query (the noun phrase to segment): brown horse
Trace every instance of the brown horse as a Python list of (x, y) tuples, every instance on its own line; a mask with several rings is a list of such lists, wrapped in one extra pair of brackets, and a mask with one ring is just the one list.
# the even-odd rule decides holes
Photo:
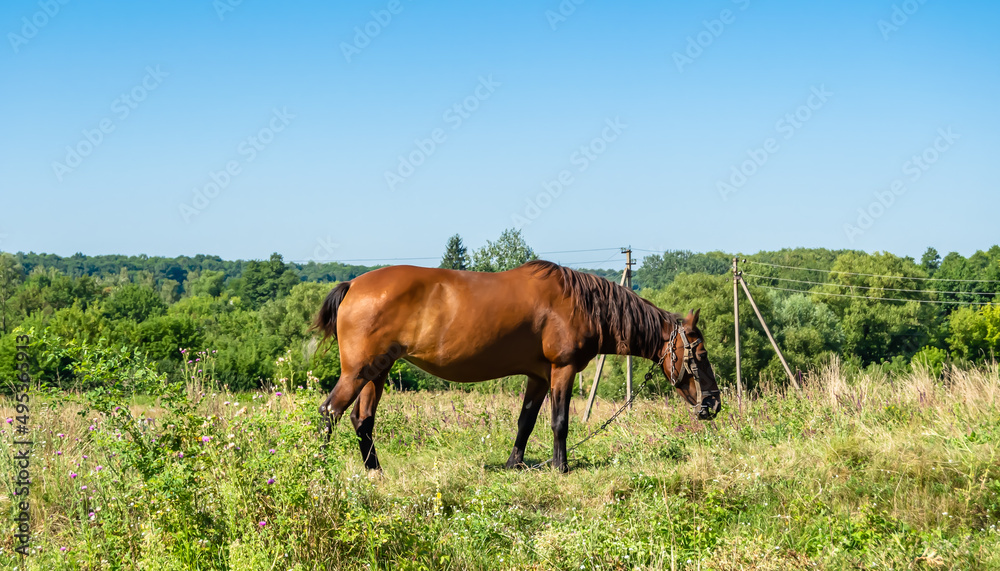
[(511, 375), (528, 376), (516, 437), (507, 467), (523, 467), (524, 449), (544, 399), (550, 388), (554, 439), (553, 465), (563, 472), (568, 470), (566, 447), (569, 408), (574, 378), (597, 354), (627, 354), (655, 360), (682, 396), (703, 419), (712, 418), (720, 408), (719, 392), (698, 325), (699, 312), (695, 311), (684, 317), (662, 310), (627, 289), (602, 278), (543, 261), (533, 261), (500, 274), (400, 266), (382, 268), (337, 285), (324, 300), (313, 327), (338, 340), (342, 371), (338, 382), (319, 409), (335, 423), (357, 398), (350, 418), (360, 441), (360, 452), (368, 470), (380, 468), (372, 438), (374, 417), (389, 369), (399, 357), (434, 375), (455, 382), (479, 382)]

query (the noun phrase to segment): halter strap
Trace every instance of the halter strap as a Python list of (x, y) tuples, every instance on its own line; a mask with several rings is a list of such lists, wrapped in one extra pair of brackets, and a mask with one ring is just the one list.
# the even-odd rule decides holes
[[(652, 378), (652, 368), (659, 368), (663, 370), (662, 365), (670, 354), (670, 373), (663, 371), (668, 380), (677, 389), (684, 377), (683, 372), (690, 372), (695, 379), (697, 394), (695, 400), (697, 404), (691, 405), (693, 410), (699, 414), (704, 407), (700, 376), (697, 363), (695, 359), (695, 348), (704, 341), (698, 338), (694, 342), (689, 341), (683, 327), (683, 323), (677, 320), (669, 338), (662, 355), (646, 375), (647, 382)], [(681, 373), (677, 379), (673, 379), (673, 373), (676, 368), (678, 358), (675, 352), (676, 339), (679, 333), (683, 347), (683, 352), (680, 358), (682, 362)], [(710, 394), (720, 392), (710, 390)]]

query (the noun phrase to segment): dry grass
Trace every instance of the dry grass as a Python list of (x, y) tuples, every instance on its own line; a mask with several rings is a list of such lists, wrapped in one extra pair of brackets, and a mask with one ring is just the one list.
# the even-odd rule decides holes
[[(571, 473), (565, 476), (548, 469), (504, 471), (516, 427), (518, 395), (477, 393), (388, 393), (380, 406), (376, 430), (383, 475), (368, 478), (346, 422), (337, 427), (331, 447), (320, 453), (321, 436), (311, 418), (320, 395), (238, 395), (207, 392), (198, 410), (219, 448), (199, 482), (222, 501), (204, 509), (217, 517), (219, 548), (234, 569), (336, 568), (563, 569), (770, 569), (869, 568), (988, 569), (1000, 567), (996, 522), (1000, 512), (1000, 469), (995, 442), (1000, 435), (1000, 377), (996, 363), (980, 369), (948, 370), (941, 380), (920, 369), (901, 379), (865, 376), (848, 380), (835, 362), (808, 377), (800, 394), (768, 383), (749, 399), (724, 394), (724, 411), (714, 422), (696, 422), (678, 399), (638, 401), (635, 410), (571, 454)], [(97, 497), (136, 494), (137, 479), (123, 470), (117, 485), (92, 470), (99, 463), (114, 473), (120, 463), (98, 444), (89, 426), (102, 430), (102, 418), (79, 418), (76, 405), (53, 403), (32, 413), (38, 430), (33, 461), (33, 509), (40, 552), (32, 568), (178, 568), (177, 533), (154, 528), (170, 501), (128, 510), (126, 519), (101, 525), (132, 525), (151, 530), (131, 555), (114, 551), (80, 510), (78, 483), (66, 475), (72, 471), (90, 479)], [(333, 471), (297, 472), (309, 495), (285, 494), (258, 481), (270, 473), (312, 463)], [(551, 455), (550, 413), (543, 407), (525, 459), (538, 463)], [(133, 405), (133, 412), (159, 420), (147, 427), (151, 434), (168, 421), (158, 405)], [(587, 434), (579, 419), (585, 402), (574, 400), (570, 444)], [(600, 400), (591, 428), (611, 414), (618, 404)], [(0, 562), (12, 563), (10, 533), (0, 540)], [(247, 452), (240, 457), (221, 449), (228, 436)], [(6, 483), (0, 508), (10, 508), (10, 486)], [(254, 526), (260, 517), (270, 518), (265, 534)], [(11, 416), (8, 400), (0, 415)]]

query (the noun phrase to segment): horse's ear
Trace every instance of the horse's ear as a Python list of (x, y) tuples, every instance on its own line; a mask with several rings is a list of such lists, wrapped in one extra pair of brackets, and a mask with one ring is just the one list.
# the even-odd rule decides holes
[(685, 319), (685, 324), (687, 327), (692, 329), (697, 326), (699, 318), (700, 312), (700, 308), (698, 309), (690, 310), (688, 314)]

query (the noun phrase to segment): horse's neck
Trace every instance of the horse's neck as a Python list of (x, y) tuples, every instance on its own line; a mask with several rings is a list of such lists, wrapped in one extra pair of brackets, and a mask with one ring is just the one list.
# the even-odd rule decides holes
[[(658, 348), (662, 346), (662, 325), (655, 331), (641, 331), (637, 324), (633, 324), (633, 330), (629, 332), (628, 346), (623, 353), (619, 344), (619, 338), (606, 320), (601, 323), (601, 354), (617, 354), (641, 357), (655, 361), (659, 359), (659, 354), (649, 354), (648, 346), (651, 344), (646, 342), (645, 336), (654, 336), (654, 345)], [(664, 321), (668, 320), (665, 314)], [(655, 353), (659, 349), (652, 351)]]

